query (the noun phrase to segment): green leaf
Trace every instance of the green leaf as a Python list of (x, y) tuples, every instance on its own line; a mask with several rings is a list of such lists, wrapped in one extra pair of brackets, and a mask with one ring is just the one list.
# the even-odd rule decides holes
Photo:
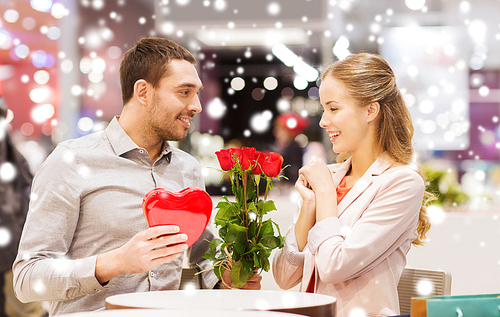
[(244, 232), (240, 232), (237, 236), (234, 242), (234, 250), (240, 254), (244, 254), (246, 250), (246, 233)]
[(277, 210), (276, 205), (275, 207), (275, 202), (273, 200), (269, 200), (265, 202), (264, 209), (264, 214), (266, 214), (271, 211)]
[(243, 226), (239, 226), (241, 225), (231, 223), (231, 224), (228, 225), (229, 231), (229, 232), (237, 234), (237, 233), (242, 232), (246, 232), (247, 228)]
[(253, 255), (254, 259), (254, 267), (259, 268), (261, 268), (260, 257), (256, 254), (258, 253), (254, 253)]
[(270, 249), (273, 249), (278, 247), (280, 243), (280, 239), (277, 237), (270, 235), (263, 237), (260, 241), (261, 244)]
[(214, 272), (218, 279), (221, 280), (222, 280), (222, 277), (225, 270), (224, 266), (215, 266), (214, 268)]
[(247, 282), (249, 278), (253, 275), (253, 271), (247, 271), (243, 266), (241, 262), (242, 261), (236, 261), (232, 266), (230, 274), (232, 283), (238, 288), (242, 288)]
[(252, 221), (249, 226), (248, 233), (248, 239), (251, 240), (255, 237), (256, 231), (256, 223), (253, 221)]
[[(215, 217), (215, 220), (220, 221), (229, 221), (231, 218), (237, 211), (233, 204), (229, 203), (223, 203), (221, 207), (219, 209)], [(221, 204), (220, 202), (218, 206)]]
[(270, 221), (272, 220), (265, 220), (267, 221), (263, 222), (259, 235), (261, 237), (269, 236), (270, 235), (274, 235), (274, 231), (272, 222)]

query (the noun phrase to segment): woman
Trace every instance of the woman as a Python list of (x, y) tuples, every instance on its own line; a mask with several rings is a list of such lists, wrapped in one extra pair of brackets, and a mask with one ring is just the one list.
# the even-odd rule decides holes
[(301, 167), (295, 187), (303, 201), (296, 221), (287, 234), (285, 245), (275, 256), (273, 267), (274, 278), (281, 288), (288, 289), (302, 282), (300, 290), (330, 295), (337, 298), (337, 316), (390, 316), (399, 314), (397, 285), (406, 262), (406, 255), (412, 244), (421, 245), (430, 225), (423, 202), (426, 183), (414, 163), (414, 150), (412, 146), (413, 127), (410, 116), (396, 82), (395, 76), (386, 61), (376, 54), (362, 53), (351, 55), (329, 67), (323, 75), (320, 90), (320, 98), (324, 111), (320, 123), (329, 135), (335, 152), (340, 153), (337, 159), (338, 164), (327, 165), (320, 159)]

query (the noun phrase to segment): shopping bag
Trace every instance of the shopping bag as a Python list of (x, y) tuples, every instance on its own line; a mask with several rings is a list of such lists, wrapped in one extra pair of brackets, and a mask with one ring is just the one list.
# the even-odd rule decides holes
[(425, 297), (418, 297), (412, 298), (411, 307), (411, 317), (481, 317), (500, 316), (500, 294), (482, 294), (478, 295), (441, 296)]

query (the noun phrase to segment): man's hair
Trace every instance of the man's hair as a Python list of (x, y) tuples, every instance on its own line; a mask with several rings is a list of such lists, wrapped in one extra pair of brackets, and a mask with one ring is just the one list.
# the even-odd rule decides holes
[(133, 97), (134, 87), (136, 81), (142, 79), (146, 81), (156, 88), (161, 78), (168, 75), (169, 71), (169, 64), (172, 59), (186, 60), (192, 64), (196, 64), (196, 60), (188, 50), (176, 43), (168, 39), (155, 37), (150, 37), (139, 40), (136, 45), (125, 53), (120, 66), (120, 81), (122, 92), (122, 99), (124, 105)]

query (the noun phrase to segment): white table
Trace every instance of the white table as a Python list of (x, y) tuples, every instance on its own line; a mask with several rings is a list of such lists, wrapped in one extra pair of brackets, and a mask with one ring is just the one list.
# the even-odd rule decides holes
[(202, 309), (206, 312), (214, 310), (219, 311), (227, 310), (236, 311), (276, 311), (300, 314), (313, 317), (334, 317), (336, 310), (336, 299), (330, 296), (317, 294), (287, 291), (247, 290), (172, 290), (170, 291), (162, 291), (124, 294), (111, 296), (106, 299), (106, 309), (118, 309), (143, 308), (160, 309)]
[(262, 311), (216, 311), (214, 310), (210, 311), (202, 310), (204, 311), (196, 310), (177, 310), (155, 309), (117, 309), (113, 310), (109, 310), (90, 312), (85, 312), (69, 314), (64, 314), (59, 316), (76, 317), (195, 317), (199, 316), (200, 317), (299, 317), (295, 314), (292, 314), (280, 312)]

